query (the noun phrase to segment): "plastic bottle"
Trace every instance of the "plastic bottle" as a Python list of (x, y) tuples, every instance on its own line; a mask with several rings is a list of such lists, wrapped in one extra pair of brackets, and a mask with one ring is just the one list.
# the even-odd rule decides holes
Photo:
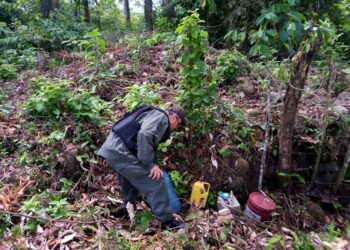
[(241, 210), (240, 204), (234, 195), (232, 191), (229, 193), (222, 192), (220, 196), (218, 196), (217, 202), (217, 206), (219, 214), (223, 214), (227, 212), (223, 209), (227, 209), (230, 213), (234, 214)]
[(231, 211), (231, 213), (236, 213), (237, 211), (241, 211), (241, 207), (239, 202), (231, 190), (230, 193), (230, 194), (228, 198), (229, 206), (231, 207), (229, 207)]
[(229, 197), (228, 193), (221, 193), (221, 195), (218, 195), (217, 200), (217, 206), (218, 214), (221, 215), (226, 215), (230, 214), (230, 210), (227, 205), (228, 201), (228, 197)]
[(168, 191), (169, 197), (170, 206), (171, 210), (173, 213), (177, 213), (181, 211), (181, 203), (177, 195), (174, 187), (171, 181), (170, 177), (166, 171), (163, 171), (163, 177), (165, 185)]

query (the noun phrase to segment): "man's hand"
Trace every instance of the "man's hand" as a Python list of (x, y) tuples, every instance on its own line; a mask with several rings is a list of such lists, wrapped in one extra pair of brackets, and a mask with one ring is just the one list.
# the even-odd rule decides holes
[(158, 180), (159, 178), (163, 176), (163, 172), (162, 171), (159, 167), (158, 165), (154, 164), (150, 171), (150, 173), (149, 177), (150, 177), (154, 180)]

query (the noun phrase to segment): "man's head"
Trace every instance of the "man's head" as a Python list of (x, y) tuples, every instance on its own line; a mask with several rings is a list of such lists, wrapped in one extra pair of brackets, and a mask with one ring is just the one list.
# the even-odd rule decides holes
[(180, 105), (174, 104), (172, 106), (167, 109), (168, 115), (169, 113), (170, 129), (171, 131), (175, 130), (179, 125), (185, 121), (186, 117), (186, 112)]

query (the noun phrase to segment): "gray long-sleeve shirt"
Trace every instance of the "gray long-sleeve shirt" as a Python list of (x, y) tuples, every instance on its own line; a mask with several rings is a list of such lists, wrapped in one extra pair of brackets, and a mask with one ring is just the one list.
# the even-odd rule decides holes
[(136, 120), (141, 126), (141, 128), (138, 135), (137, 142), (138, 147), (137, 156), (133, 155), (127, 148), (121, 139), (113, 132), (111, 132), (97, 154), (103, 157), (117, 170), (124, 168), (131, 164), (139, 164), (143, 166), (147, 169), (149, 169), (153, 166), (156, 153), (154, 148), (157, 148), (160, 141), (170, 125), (167, 116), (163, 112), (156, 110), (151, 110), (141, 114)]

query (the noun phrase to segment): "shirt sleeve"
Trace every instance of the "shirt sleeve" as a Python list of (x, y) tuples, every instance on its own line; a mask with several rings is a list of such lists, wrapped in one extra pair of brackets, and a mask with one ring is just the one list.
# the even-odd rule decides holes
[(151, 111), (144, 119), (142, 123), (141, 128), (138, 134), (138, 140), (137, 142), (138, 146), (137, 157), (140, 161), (142, 165), (144, 165), (148, 169), (150, 169), (154, 163), (153, 160), (156, 154), (155, 150), (168, 127), (168, 119), (165, 114), (158, 111)]

